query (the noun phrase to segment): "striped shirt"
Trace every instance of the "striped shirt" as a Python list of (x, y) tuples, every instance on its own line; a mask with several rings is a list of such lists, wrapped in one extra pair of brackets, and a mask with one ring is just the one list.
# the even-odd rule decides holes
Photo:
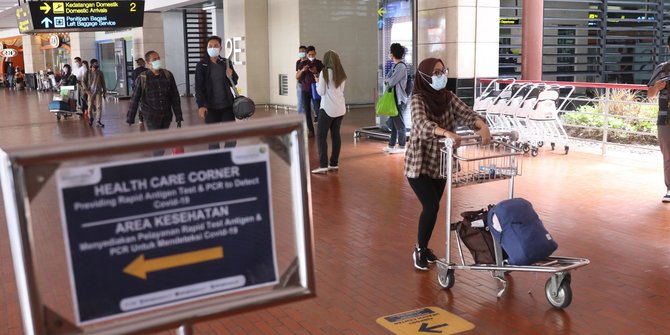
[(423, 174), (435, 179), (440, 179), (440, 149), (445, 145), (439, 141), (444, 138), (434, 134), (435, 127), (439, 127), (453, 132), (459, 124), (475, 129), (476, 120), (484, 120), (452, 92), (448, 92), (451, 97), (443, 112), (435, 113), (428, 112), (424, 97), (418, 94), (411, 95), (412, 126), (405, 156), (405, 176), (409, 178), (417, 178)]
[[(668, 86), (670, 86), (670, 82), (668, 82), (666, 88), (658, 92), (659, 110), (657, 121), (657, 125), (662, 125), (667, 124), (668, 110)], [(660, 79), (667, 77), (663, 68), (669, 62), (665, 62), (656, 66), (648, 83), (647, 86), (651, 87)]]

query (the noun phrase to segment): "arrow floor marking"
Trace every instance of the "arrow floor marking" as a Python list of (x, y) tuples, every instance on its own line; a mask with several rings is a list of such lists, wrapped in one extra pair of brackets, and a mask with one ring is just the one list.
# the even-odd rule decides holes
[(419, 332), (434, 333), (442, 333), (442, 331), (435, 329), (443, 327), (448, 326), (447, 322), (439, 325), (431, 326), (429, 328), (428, 323), (422, 323), (419, 329)]
[(223, 258), (223, 249), (221, 246), (189, 252), (147, 260), (146, 261), (143, 254), (140, 255), (122, 271), (128, 274), (146, 280), (147, 276), (147, 273), (179, 267)]

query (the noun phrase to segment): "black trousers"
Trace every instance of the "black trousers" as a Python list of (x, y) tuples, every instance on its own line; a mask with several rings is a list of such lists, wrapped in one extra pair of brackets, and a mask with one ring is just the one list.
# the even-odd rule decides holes
[[(338, 166), (339, 162), (339, 156), (341, 148), (341, 139), (340, 130), (343, 119), (343, 116), (332, 118), (321, 108), (317, 120), (317, 141), (320, 167)], [(332, 150), (330, 160), (328, 158), (328, 148), (327, 137), (329, 130), (331, 134)]]
[[(234, 122), (235, 118), (232, 106), (221, 109), (217, 109), (209, 108), (205, 116), (205, 123), (208, 124), (226, 122)], [(238, 141), (227, 141), (223, 144), (225, 148), (235, 147), (237, 142)], [(208, 146), (209, 149), (219, 149), (221, 144), (217, 143), (213, 143)]]
[(419, 248), (427, 248), (435, 226), (442, 196), (444, 192), (446, 184), (446, 179), (434, 179), (426, 175), (421, 175), (417, 178), (407, 178), (410, 185), (422, 205), (422, 211), (419, 218), (418, 233), (417, 239)]

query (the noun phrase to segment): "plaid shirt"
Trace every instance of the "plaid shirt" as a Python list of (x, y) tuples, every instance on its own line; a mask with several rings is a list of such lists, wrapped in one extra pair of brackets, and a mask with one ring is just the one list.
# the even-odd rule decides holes
[(127, 115), (127, 123), (134, 123), (138, 107), (141, 103), (141, 112), (143, 117), (147, 120), (154, 123), (159, 123), (167, 119), (172, 120), (173, 112), (177, 121), (183, 121), (179, 92), (174, 77), (170, 74), (171, 80), (169, 80), (165, 73), (168, 70), (160, 70), (158, 77), (150, 71), (146, 71), (146, 88), (144, 91), (141, 84), (141, 75), (136, 78), (133, 87), (133, 91)]
[(438, 126), (449, 131), (454, 131), (457, 125), (464, 125), (474, 129), (476, 120), (484, 120), (461, 100), (452, 93), (448, 92), (451, 96), (450, 102), (445, 107), (444, 113), (429, 113), (423, 96), (414, 93), (411, 98), (411, 104), (412, 126), (405, 156), (405, 175), (409, 178), (417, 178), (423, 174), (435, 179), (440, 179), (440, 150), (444, 145), (439, 141), (444, 138), (433, 133)]

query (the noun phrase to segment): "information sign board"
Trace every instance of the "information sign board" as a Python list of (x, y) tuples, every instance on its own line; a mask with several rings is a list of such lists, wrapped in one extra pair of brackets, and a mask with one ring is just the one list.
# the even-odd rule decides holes
[(16, 14), (19, 29), (21, 33), (62, 31), (72, 32), (113, 30), (137, 27), (143, 26), (144, 8), (144, 1), (133, 1), (121, 0), (119, 1), (34, 1), (24, 3), (17, 9)]
[(260, 144), (227, 149), (117, 163), (61, 168), (56, 172), (63, 228), (67, 244), (68, 258), (77, 322), (81, 324), (188, 301), (274, 284), (278, 279), (271, 210), (269, 156), (267, 144)]

